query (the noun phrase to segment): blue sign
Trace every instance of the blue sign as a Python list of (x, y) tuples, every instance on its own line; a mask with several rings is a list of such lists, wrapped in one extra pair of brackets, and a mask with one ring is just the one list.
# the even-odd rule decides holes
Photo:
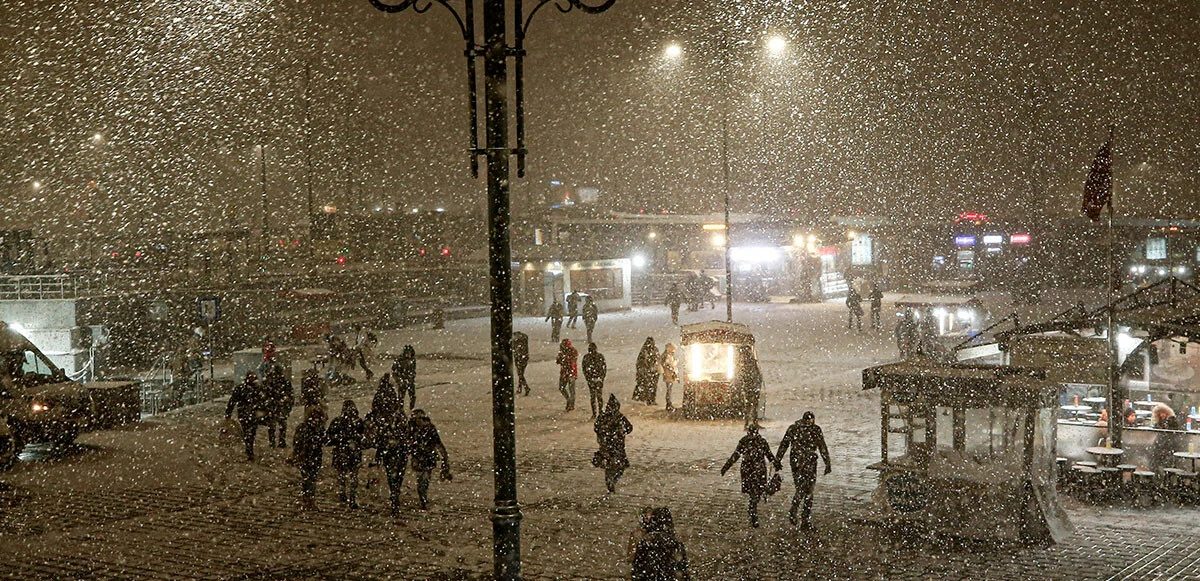
[(976, 242), (975, 237), (970, 235), (961, 235), (955, 237), (955, 244), (958, 246), (974, 246)]
[(201, 321), (207, 324), (212, 324), (219, 320), (220, 314), (220, 297), (205, 297), (197, 299), (198, 310), (198, 314)]

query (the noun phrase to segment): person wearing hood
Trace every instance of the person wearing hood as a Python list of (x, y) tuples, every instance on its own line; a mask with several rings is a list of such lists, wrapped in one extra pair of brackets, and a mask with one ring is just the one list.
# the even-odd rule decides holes
[(782, 460), (790, 446), (791, 452), (789, 459), (795, 491), (789, 511), (789, 518), (792, 525), (797, 525), (797, 508), (803, 503), (799, 527), (804, 530), (811, 529), (810, 517), (813, 500), (813, 490), (816, 479), (818, 452), (824, 464), (824, 475), (831, 474), (830, 455), (821, 428), (815, 424), (815, 413), (806, 410), (800, 420), (790, 425), (777, 450), (775, 457), (775, 470), (782, 470)]
[(417, 473), (417, 487), (421, 510), (428, 510), (428, 493), (432, 472), (438, 465), (440, 457), (441, 471), (441, 480), (448, 481), (452, 479), (448, 463), (448, 453), (440, 438), (440, 434), (431, 420), (423, 410), (413, 410), (409, 426), (412, 444), (412, 462), (413, 468)]
[(316, 369), (306, 369), (303, 373), (300, 391), (302, 407), (324, 407), (326, 398), (325, 386)]
[(415, 384), (417, 364), (415, 350), (411, 345), (405, 345), (400, 356), (393, 361), (392, 370), (393, 379), (396, 383), (400, 403), (403, 404), (406, 394), (408, 397), (410, 410), (415, 408)]
[(529, 339), (527, 334), (523, 332), (517, 331), (513, 333), (512, 343), (513, 359), (518, 382), (516, 392), (519, 393), (523, 392), (524, 396), (530, 396), (530, 388), (524, 373), (529, 363)]
[(768, 466), (776, 463), (768, 442), (759, 433), (759, 427), (756, 422), (746, 426), (746, 435), (742, 437), (733, 453), (719, 472), (723, 476), (740, 458), (741, 491), (749, 496), (749, 506), (748, 510), (751, 527), (759, 528), (758, 511), (758, 504), (767, 493), (768, 481)]
[(610, 394), (607, 407), (597, 418), (594, 425), (594, 429), (599, 447), (597, 454), (597, 466), (604, 469), (606, 489), (610, 492), (615, 492), (615, 486), (629, 464), (625, 444), (626, 435), (632, 432), (633, 428), (631, 423), (620, 411), (620, 403), (614, 394)]
[(671, 398), (673, 384), (679, 381), (679, 377), (678, 362), (676, 354), (676, 346), (672, 343), (668, 343), (663, 350), (660, 359), (660, 367), (662, 371), (662, 378), (665, 385), (665, 409), (670, 412), (674, 409)]
[(560, 367), (559, 389), (566, 401), (566, 411), (572, 411), (575, 406), (576, 382), (578, 375), (578, 352), (572, 345), (569, 339), (563, 339), (560, 344), (560, 350), (555, 361)]
[(596, 343), (588, 343), (588, 352), (582, 359), (583, 371), (589, 392), (589, 398), (592, 415), (591, 419), (595, 420), (599, 413), (603, 411), (604, 402), (603, 397), (603, 387), (607, 370), (605, 356), (599, 352)]
[(326, 432), (326, 443), (333, 448), (331, 464), (338, 474), (339, 500), (353, 508), (358, 508), (356, 497), (358, 485), (358, 478), (362, 460), (362, 453), (366, 428), (364, 421), (360, 419), (357, 407), (352, 399), (346, 399), (343, 404), (342, 414), (331, 421)]
[(548, 311), (545, 320), (551, 322), (552, 326), (552, 334), (551, 341), (555, 342), (559, 341), (564, 318), (565, 314), (565, 310), (562, 303), (556, 297), (553, 302)]
[(248, 461), (254, 461), (254, 444), (258, 425), (266, 421), (269, 403), (269, 397), (254, 371), (249, 371), (244, 375), (244, 380), (233, 389), (225, 411), (226, 420), (230, 419), (236, 410), (244, 442), (244, 446)]
[(680, 289), (678, 283), (673, 283), (666, 294), (665, 303), (669, 308), (673, 325), (678, 325), (678, 318), (680, 306), (683, 302), (683, 293)]
[(299, 470), (301, 478), (301, 498), (302, 508), (309, 510), (316, 510), (317, 506), (315, 501), (317, 480), (323, 460), (323, 449), (325, 442), (325, 413), (320, 407), (306, 409), (304, 418), (296, 430), (293, 441), (294, 447), (294, 460)]
[(650, 511), (649, 517), (643, 522), (644, 531), (634, 549), (631, 570), (631, 580), (636, 581), (674, 581), (678, 579), (690, 580), (686, 551), (676, 535), (670, 510), (666, 507), (656, 507)]
[(647, 337), (640, 351), (636, 361), (636, 381), (633, 399), (651, 405), (656, 405), (656, 394), (659, 375), (659, 352), (652, 337)]

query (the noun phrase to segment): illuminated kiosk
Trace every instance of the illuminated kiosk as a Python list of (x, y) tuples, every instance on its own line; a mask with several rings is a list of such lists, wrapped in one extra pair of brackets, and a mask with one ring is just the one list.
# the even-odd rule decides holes
[(880, 483), (875, 495), (880, 518), (917, 525), (930, 533), (975, 540), (1040, 543), (1061, 541), (1072, 529), (1058, 502), (1054, 487), (1055, 427), (1058, 385), (1046, 379), (1045, 371), (1039, 368), (986, 365), (943, 364), (927, 361), (907, 361), (868, 368), (863, 371), (863, 390), (879, 389), (881, 405), (881, 461), (867, 467), (880, 472)]
[(683, 404), (681, 410), (687, 417), (731, 417), (740, 415), (743, 394), (737, 391), (735, 384), (738, 348), (744, 345), (753, 347), (755, 341), (749, 327), (740, 324), (715, 321), (681, 325), (681, 333), (683, 384)]

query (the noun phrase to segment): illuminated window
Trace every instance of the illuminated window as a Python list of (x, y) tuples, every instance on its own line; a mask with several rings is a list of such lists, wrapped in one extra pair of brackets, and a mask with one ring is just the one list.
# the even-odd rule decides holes
[(1145, 255), (1147, 260), (1165, 260), (1167, 257), (1167, 242), (1166, 238), (1151, 238), (1146, 240), (1145, 249)]

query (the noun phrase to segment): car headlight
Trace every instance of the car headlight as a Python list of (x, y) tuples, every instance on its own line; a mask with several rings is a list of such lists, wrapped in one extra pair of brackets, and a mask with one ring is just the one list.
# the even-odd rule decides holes
[(48, 411), (50, 407), (48, 404), (34, 402), (31, 407), (32, 412), (36, 413), (46, 411)]

